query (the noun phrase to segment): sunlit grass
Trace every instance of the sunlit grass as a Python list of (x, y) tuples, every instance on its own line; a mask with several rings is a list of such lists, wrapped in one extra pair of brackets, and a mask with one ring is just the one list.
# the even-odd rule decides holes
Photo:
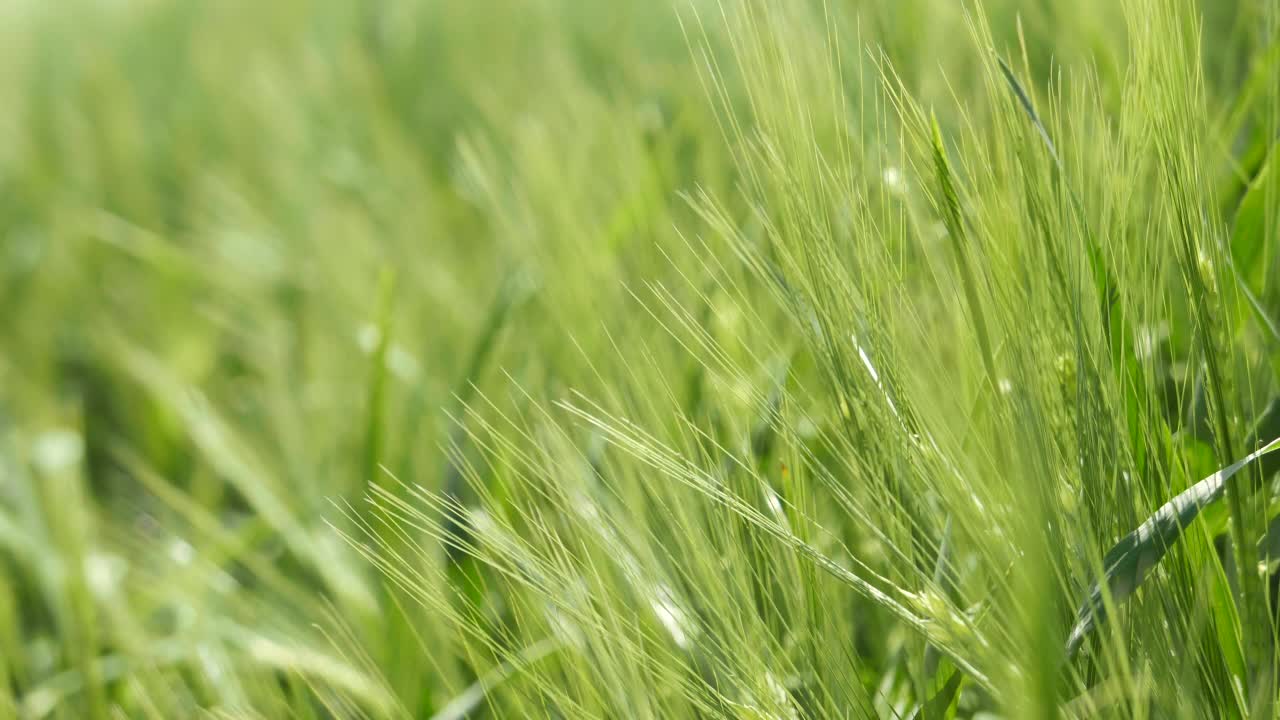
[(0, 8), (0, 491), (0, 717), (737, 717), (1274, 717), (1278, 689), (1275, 617), (1280, 506), (1273, 441), (1280, 433), (1280, 251), (1276, 248), (1277, 7), (1260, 1), (770, 0), (402, 2), (76, 2)]

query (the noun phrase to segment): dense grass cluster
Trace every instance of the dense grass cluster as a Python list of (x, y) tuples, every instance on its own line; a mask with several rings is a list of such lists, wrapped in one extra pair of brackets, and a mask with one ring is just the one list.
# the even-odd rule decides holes
[(1269, 454), (1280, 434), (1280, 6), (1273, 0), (408, 0), (396, 1), (9, 0), (0, 10), (0, 718), (280, 718), (1275, 718), (1280, 711), (1280, 452)]

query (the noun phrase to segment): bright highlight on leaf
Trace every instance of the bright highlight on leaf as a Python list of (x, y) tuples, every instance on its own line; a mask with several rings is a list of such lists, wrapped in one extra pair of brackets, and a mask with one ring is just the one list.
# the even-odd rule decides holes
[(1067, 656), (1074, 655), (1091, 631), (1106, 618), (1105, 599), (1115, 606), (1123, 604), (1140, 586), (1149, 574), (1204, 508), (1222, 499), (1228, 483), (1239, 472), (1260, 458), (1280, 448), (1280, 439), (1276, 439), (1263, 448), (1235, 463), (1219, 470), (1185, 490), (1163, 505), (1136, 529), (1117, 542), (1103, 558), (1106, 599), (1101, 581), (1090, 588), (1087, 599), (1077, 614), (1077, 620), (1067, 640)]

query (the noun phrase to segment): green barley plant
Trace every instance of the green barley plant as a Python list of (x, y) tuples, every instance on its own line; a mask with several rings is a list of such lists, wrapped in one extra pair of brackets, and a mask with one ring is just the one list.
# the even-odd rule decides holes
[(1272, 0), (525, 0), (9, 2), (0, 4), (0, 504), (0, 718), (1094, 718), (1273, 718), (1280, 714), (1280, 193), (1275, 146), (1280, 129), (1280, 6)]

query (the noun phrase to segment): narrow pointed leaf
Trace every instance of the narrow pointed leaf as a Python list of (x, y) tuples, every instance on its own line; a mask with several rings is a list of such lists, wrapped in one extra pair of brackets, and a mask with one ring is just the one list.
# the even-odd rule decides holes
[[(1250, 463), (1280, 447), (1280, 438), (1258, 451), (1198, 482), (1162, 506), (1135, 530), (1120, 540), (1103, 559), (1104, 575), (1112, 603), (1118, 607), (1135, 592), (1152, 568), (1156, 566), (1171, 546), (1179, 540), (1184, 529), (1195, 520), (1203, 508), (1221, 499), (1230, 479)], [(1078, 613), (1076, 623), (1069, 636), (1066, 649), (1067, 657), (1073, 656), (1092, 629), (1106, 619), (1101, 583), (1094, 583), (1085, 602)]]
[(954, 670), (940, 690), (926, 703), (917, 707), (908, 720), (933, 720), (945, 718), (955, 699), (964, 678), (963, 674), (958, 670)]

